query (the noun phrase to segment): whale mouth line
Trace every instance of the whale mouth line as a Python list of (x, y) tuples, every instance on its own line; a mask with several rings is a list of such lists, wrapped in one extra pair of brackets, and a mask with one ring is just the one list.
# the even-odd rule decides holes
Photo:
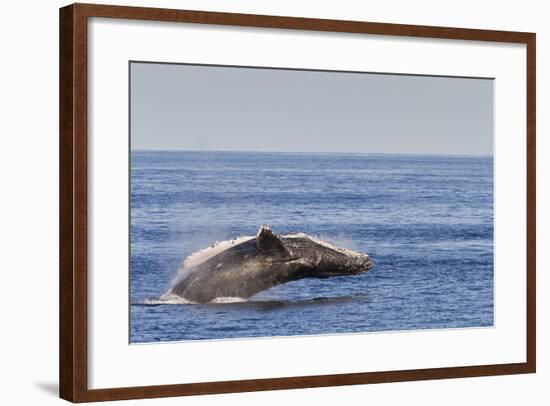
[(345, 303), (368, 300), (367, 294), (360, 294), (348, 296), (323, 296), (301, 299), (246, 299), (234, 297), (225, 297), (217, 298), (210, 302), (206, 303), (196, 303), (176, 296), (173, 298), (161, 298), (146, 299), (143, 301), (130, 304), (133, 306), (168, 306), (190, 306), (188, 305), (196, 306), (217, 308), (222, 307), (233, 307), (238, 308), (243, 307), (255, 307), (269, 309), (269, 308), (292, 307)]

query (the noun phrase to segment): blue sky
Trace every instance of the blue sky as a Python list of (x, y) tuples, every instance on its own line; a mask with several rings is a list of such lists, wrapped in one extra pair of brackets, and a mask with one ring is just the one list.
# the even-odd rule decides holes
[(488, 155), (493, 154), (493, 79), (487, 79), (295, 70), (131, 62), (131, 149), (326, 152)]

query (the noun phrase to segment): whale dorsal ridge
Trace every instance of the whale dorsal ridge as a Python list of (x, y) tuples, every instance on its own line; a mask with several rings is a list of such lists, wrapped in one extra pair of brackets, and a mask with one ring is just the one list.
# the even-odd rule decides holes
[(259, 250), (265, 252), (287, 252), (283, 242), (280, 237), (273, 233), (269, 226), (261, 225), (256, 236), (256, 245)]

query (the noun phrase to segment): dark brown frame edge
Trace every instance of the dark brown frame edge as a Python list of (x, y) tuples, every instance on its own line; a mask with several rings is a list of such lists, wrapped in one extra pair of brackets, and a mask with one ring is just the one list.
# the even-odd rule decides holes
[[(60, 352), (59, 363), (60, 397), (73, 402), (100, 401), (285, 389), (438, 379), (529, 373), (536, 372), (536, 121), (536, 35), (532, 33), (393, 24), (210, 12), (87, 4), (73, 4), (60, 9), (60, 241)], [(527, 44), (527, 94), (526, 101), (527, 123), (527, 297), (526, 362), (521, 363), (409, 370), (260, 379), (101, 389), (88, 389), (87, 378), (87, 107), (87, 17), (96, 17), (274, 28), (448, 39), (502, 42)]]

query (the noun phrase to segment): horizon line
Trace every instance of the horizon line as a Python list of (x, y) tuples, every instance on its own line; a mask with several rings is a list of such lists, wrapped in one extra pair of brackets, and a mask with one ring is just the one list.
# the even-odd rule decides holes
[(323, 151), (279, 151), (257, 150), (236, 150), (192, 149), (169, 149), (155, 148), (149, 149), (139, 148), (135, 149), (130, 147), (130, 152), (195, 152), (199, 153), (203, 152), (224, 153), (262, 153), (266, 154), (270, 153), (275, 154), (308, 154), (343, 155), (408, 155), (425, 156), (458, 157), (489, 157), (494, 158), (494, 153), (490, 154), (472, 153), (469, 154), (465, 153), (454, 154), (450, 153), (418, 153), (396, 152), (373, 152)]

